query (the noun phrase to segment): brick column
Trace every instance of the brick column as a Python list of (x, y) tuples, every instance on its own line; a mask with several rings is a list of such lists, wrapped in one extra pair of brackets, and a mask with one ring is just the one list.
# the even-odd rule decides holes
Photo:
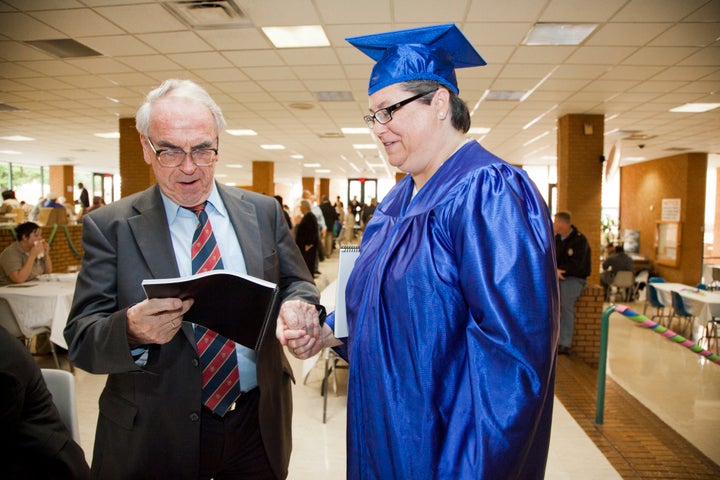
[(253, 178), (252, 189), (254, 192), (261, 193), (270, 196), (274, 196), (274, 162), (268, 161), (252, 161), (252, 180)]
[(600, 341), (601, 322), (603, 310), (604, 290), (600, 285), (588, 283), (575, 305), (575, 324), (572, 343), (572, 352), (586, 363), (594, 368), (598, 366), (599, 361)]
[(55, 194), (59, 197), (64, 196), (71, 204), (74, 200), (73, 196), (74, 180), (74, 166), (61, 165), (57, 166), (49, 166), (49, 180), (50, 192)]
[(142, 146), (140, 142), (139, 135), (135, 127), (135, 122), (134, 118), (119, 118), (119, 130), (120, 134), (119, 145), (119, 160), (121, 184), (120, 189), (121, 197), (125, 197), (131, 194), (144, 190), (155, 183), (154, 175), (150, 166), (145, 163), (143, 156)]
[(572, 223), (586, 236), (592, 251), (592, 273), (588, 279), (589, 283), (599, 283), (600, 233), (602, 190), (603, 148), (604, 126), (604, 117), (600, 115), (587, 115), (569, 114), (558, 119), (557, 149), (558, 211), (569, 211), (572, 215)]
[(311, 192), (311, 194), (315, 195), (315, 178), (313, 177), (302, 177), (302, 187), (303, 191), (307, 190)]

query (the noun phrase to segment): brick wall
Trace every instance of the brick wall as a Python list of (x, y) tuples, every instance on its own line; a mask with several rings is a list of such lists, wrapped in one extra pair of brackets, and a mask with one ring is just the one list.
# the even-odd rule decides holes
[(600, 340), (601, 322), (603, 311), (604, 290), (601, 285), (589, 282), (575, 304), (575, 322), (574, 333), (572, 343), (572, 352), (586, 363), (592, 367), (597, 368), (599, 362)]
[[(81, 255), (83, 254), (81, 242), (82, 229), (82, 225), (69, 225), (65, 226), (58, 226), (52, 239), (50, 252), (50, 256), (53, 264), (53, 271), (56, 273), (63, 273), (68, 271), (68, 267), (73, 266), (79, 266), (81, 263), (81, 258), (76, 255), (73, 248)], [(0, 231), (0, 252), (15, 241), (12, 231), (8, 228), (2, 228)], [(50, 242), (53, 231), (53, 226), (42, 227), (42, 235), (44, 239)], [(66, 227), (69, 235), (69, 241), (65, 229)]]

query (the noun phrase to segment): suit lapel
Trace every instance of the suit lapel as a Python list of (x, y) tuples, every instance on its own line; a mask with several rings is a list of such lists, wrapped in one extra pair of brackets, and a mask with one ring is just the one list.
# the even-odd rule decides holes
[(245, 262), (248, 274), (262, 279), (264, 275), (262, 252), (262, 240), (260, 233), (255, 205), (243, 199), (243, 193), (239, 190), (229, 191), (224, 187), (218, 184), (218, 189), (231, 221), (238, 238)]

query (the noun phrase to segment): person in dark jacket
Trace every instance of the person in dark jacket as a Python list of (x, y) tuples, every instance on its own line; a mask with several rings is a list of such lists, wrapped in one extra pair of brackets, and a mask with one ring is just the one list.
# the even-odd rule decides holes
[(39, 368), (27, 348), (4, 328), (0, 327), (0, 409), (0, 477), (7, 479), (39, 479), (44, 478), (76, 480), (90, 478), (90, 470), (81, 448), (73, 439), (67, 426), (63, 423)]
[(295, 236), (296, 243), (311, 274), (316, 275), (320, 273), (316, 270), (316, 258), (320, 244), (317, 220), (311, 209), (311, 203), (307, 200), (300, 201), (300, 210), (303, 216), (301, 220), (296, 227)]
[(322, 200), (319, 206), (320, 209), (324, 218), (327, 230), (323, 242), (324, 253), (326, 258), (332, 254), (334, 241), (333, 227), (338, 219), (338, 215), (335, 209), (330, 202), (328, 195), (323, 195)]
[(624, 249), (622, 245), (616, 245), (613, 250), (613, 253), (608, 256), (602, 263), (603, 272), (601, 274), (600, 278), (601, 284), (604, 288), (606, 298), (609, 287), (612, 283), (617, 272), (622, 271), (634, 271), (634, 262), (632, 258), (624, 252)]
[(556, 254), (560, 292), (560, 305), (561, 309), (560, 324), (560, 333), (558, 353), (567, 355), (571, 351), (575, 318), (574, 307), (586, 284), (586, 278), (591, 274), (591, 250), (586, 238), (571, 222), (571, 216), (569, 212), (557, 212), (553, 223), (555, 234)]

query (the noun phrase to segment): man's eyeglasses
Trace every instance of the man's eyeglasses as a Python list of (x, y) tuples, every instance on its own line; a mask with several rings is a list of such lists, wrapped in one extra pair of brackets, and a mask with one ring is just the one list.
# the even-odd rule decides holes
[(218, 148), (202, 148), (192, 149), (189, 153), (179, 148), (156, 149), (149, 137), (146, 137), (149, 145), (155, 154), (158, 161), (163, 167), (178, 167), (183, 163), (187, 155), (189, 154), (194, 164), (199, 167), (206, 167), (211, 165), (216, 161), (216, 157), (218, 152)]
[(374, 128), (375, 122), (384, 125), (392, 120), (392, 113), (403, 106), (431, 93), (433, 93), (438, 90), (436, 89), (418, 94), (387, 107), (378, 110), (371, 115), (367, 115), (362, 118), (370, 129)]

